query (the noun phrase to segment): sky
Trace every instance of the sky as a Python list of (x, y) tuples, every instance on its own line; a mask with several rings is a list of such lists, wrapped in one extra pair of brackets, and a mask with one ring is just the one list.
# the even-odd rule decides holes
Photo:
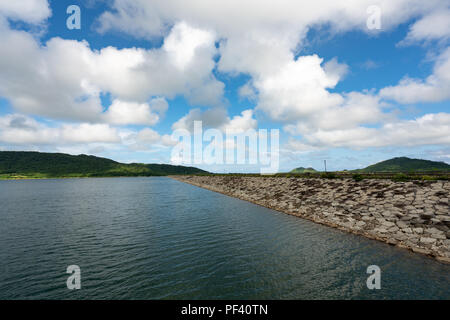
[[(450, 1), (384, 0), (311, 1), (217, 0), (81, 0), (24, 0), (18, 1), (0, 0), (0, 150), (23, 150), (95, 155), (123, 162), (174, 163), (173, 148), (176, 143), (171, 136), (175, 130), (192, 131), (194, 121), (202, 121), (204, 128), (214, 128), (222, 132), (241, 133), (250, 130), (279, 130), (279, 171), (287, 171), (300, 166), (323, 170), (324, 159), (329, 170), (357, 169), (393, 157), (406, 156), (450, 163)], [(256, 172), (258, 165), (198, 163), (194, 165), (213, 172)], [(66, 10), (72, 4), (80, 8), (80, 28), (69, 28), (74, 12)]]

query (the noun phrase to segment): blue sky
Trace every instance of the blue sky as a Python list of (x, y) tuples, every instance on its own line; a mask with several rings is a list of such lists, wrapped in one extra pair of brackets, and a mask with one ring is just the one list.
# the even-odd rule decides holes
[[(314, 4), (304, 1), (208, 1), (133, 1), (121, 0), (103, 1), (27, 0), (19, 5), (7, 2), (0, 4), (0, 36), (4, 45), (0, 51), (0, 150), (30, 150), (91, 154), (125, 162), (171, 163), (174, 143), (169, 136), (177, 129), (191, 130), (193, 121), (202, 120), (205, 127), (242, 132), (249, 129), (280, 129), (280, 172), (300, 166), (312, 167), (321, 170), (325, 159), (330, 170), (354, 169), (397, 156), (406, 156), (450, 163), (450, 47), (450, 11), (448, 1), (342, 1), (318, 1)], [(203, 169), (220, 172), (258, 171), (258, 165), (215, 165), (197, 164)], [(81, 9), (81, 29), (68, 29), (66, 8), (74, 3)], [(368, 19), (380, 22), (380, 28), (369, 28)], [(367, 9), (375, 5), (375, 14)]]

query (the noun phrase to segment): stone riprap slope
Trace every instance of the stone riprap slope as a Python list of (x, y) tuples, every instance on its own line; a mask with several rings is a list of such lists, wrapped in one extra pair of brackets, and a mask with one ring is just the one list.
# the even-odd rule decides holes
[(397, 182), (377, 179), (358, 181), (351, 179), (338, 179), (263, 177), (215, 176), (173, 176), (174, 179), (254, 203), (286, 213), (304, 218), (349, 232), (358, 234), (434, 257), (443, 262), (450, 263), (450, 210), (449, 203), (450, 181), (427, 181)]

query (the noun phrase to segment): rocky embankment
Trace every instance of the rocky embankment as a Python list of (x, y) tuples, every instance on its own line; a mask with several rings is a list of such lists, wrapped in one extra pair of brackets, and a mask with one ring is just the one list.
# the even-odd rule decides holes
[(449, 203), (450, 181), (426, 181), (398, 182), (377, 179), (358, 181), (351, 179), (290, 178), (280, 177), (248, 177), (226, 176), (173, 176), (174, 179), (244, 200), (319, 223), (364, 236), (434, 257), (442, 262), (450, 263), (450, 208)]

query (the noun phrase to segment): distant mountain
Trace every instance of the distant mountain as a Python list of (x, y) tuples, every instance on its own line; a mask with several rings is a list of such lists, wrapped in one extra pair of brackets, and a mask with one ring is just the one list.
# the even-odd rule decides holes
[(154, 176), (184, 174), (194, 174), (207, 173), (206, 171), (193, 167), (179, 166), (163, 164), (145, 164), (137, 163), (127, 164), (121, 163), (108, 159), (94, 156), (82, 155), (75, 156), (61, 153), (49, 153), (16, 151), (0, 151), (0, 177), (60, 177), (68, 177), (135, 176)]
[(438, 171), (450, 171), (450, 165), (443, 162), (429, 161), (430, 160), (413, 159), (405, 157), (399, 157), (380, 162), (369, 166), (363, 169), (355, 170), (353, 171), (364, 172), (415, 172)]
[(317, 172), (316, 170), (311, 167), (306, 168), (302, 167), (297, 167), (299, 168), (296, 168), (290, 171), (290, 173), (310, 173)]

